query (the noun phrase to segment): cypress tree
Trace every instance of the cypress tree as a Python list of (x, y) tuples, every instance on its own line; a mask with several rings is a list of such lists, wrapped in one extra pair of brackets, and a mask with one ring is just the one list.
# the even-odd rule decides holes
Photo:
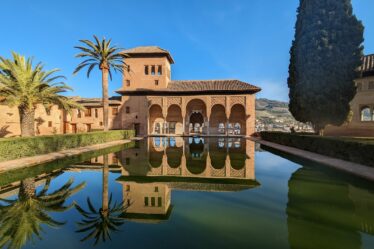
[(341, 125), (345, 122), (350, 111), (350, 102), (356, 94), (354, 79), (359, 76), (357, 69), (361, 64), (361, 59), (363, 55), (363, 34), (364, 28), (362, 24), (353, 13), (351, 0), (300, 0), (295, 28), (295, 35), (290, 52), (290, 58), (288, 82), (290, 103), (289, 108), (295, 119), (301, 122), (310, 122), (321, 136), (326, 125)]

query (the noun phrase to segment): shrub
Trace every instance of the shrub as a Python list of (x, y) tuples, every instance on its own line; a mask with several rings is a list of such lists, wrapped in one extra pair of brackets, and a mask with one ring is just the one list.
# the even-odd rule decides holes
[(29, 137), (12, 138), (2, 139), (0, 141), (0, 162), (24, 157), (32, 156), (54, 152), (72, 148), (85, 146), (129, 138), (134, 136), (134, 130), (112, 130), (114, 131), (102, 132), (96, 132), (73, 134)]
[(65, 168), (69, 167), (74, 164), (83, 162), (92, 158), (120, 151), (126, 149), (135, 147), (135, 141), (132, 141), (129, 143), (118, 145), (103, 149), (87, 152), (77, 155), (60, 159), (30, 167), (2, 172), (0, 175), (0, 186), (4, 186), (12, 183), (18, 181), (31, 177), (33, 178), (43, 174), (49, 174), (54, 173), (58, 174), (62, 172)]
[(297, 148), (320, 154), (345, 160), (374, 167), (374, 140), (355, 139), (331, 137), (324, 137), (312, 135), (304, 135), (276, 132), (261, 132), (261, 137), (263, 140)]

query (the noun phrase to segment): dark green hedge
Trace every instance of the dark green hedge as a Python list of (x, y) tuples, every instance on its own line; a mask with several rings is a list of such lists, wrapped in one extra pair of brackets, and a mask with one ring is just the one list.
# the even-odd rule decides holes
[(129, 138), (134, 136), (134, 130), (112, 130), (114, 131), (102, 132), (96, 132), (73, 134), (28, 137), (24, 138), (21, 137), (17, 138), (0, 139), (0, 162), (24, 157), (32, 156), (54, 152), (72, 148), (85, 146)]
[(304, 135), (276, 132), (261, 132), (261, 138), (264, 140), (309, 151), (333, 157), (374, 167), (374, 140), (355, 139), (332, 137), (324, 137), (313, 135)]
[(126, 149), (135, 147), (135, 141), (131, 141), (131, 142), (103, 149), (87, 152), (77, 155), (60, 159), (30, 167), (14, 170), (7, 171), (0, 173), (0, 186), (4, 186), (12, 183), (18, 181), (31, 177), (36, 177), (42, 174), (48, 174), (53, 172), (60, 173), (62, 172), (62, 170), (74, 164), (83, 162), (92, 158), (120, 151)]

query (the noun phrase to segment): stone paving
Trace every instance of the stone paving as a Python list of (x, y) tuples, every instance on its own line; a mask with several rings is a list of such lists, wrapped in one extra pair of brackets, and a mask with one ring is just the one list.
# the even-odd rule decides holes
[(334, 168), (371, 181), (374, 181), (374, 168), (360, 164), (352, 162), (334, 158), (327, 156), (307, 151), (299, 149), (270, 142), (256, 138), (250, 137), (249, 139), (253, 141), (275, 149), (284, 152), (307, 159), (311, 161), (315, 162)]
[(27, 167), (34, 166), (39, 164), (48, 162), (67, 157), (76, 155), (87, 152), (108, 148), (114, 146), (131, 142), (131, 140), (127, 139), (125, 140), (121, 140), (109, 142), (108, 143), (98, 144), (82, 147), (65, 150), (46, 154), (29, 157), (21, 158), (13, 160), (8, 161), (0, 162), (0, 173), (11, 170), (19, 169)]

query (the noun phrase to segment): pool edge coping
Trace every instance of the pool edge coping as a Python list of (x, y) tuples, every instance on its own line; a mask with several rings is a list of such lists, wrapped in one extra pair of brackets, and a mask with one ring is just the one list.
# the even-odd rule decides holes
[(0, 162), (0, 173), (2, 173), (19, 169), (30, 167), (64, 158), (78, 155), (86, 152), (90, 152), (111, 147), (113, 146), (130, 143), (132, 141), (138, 139), (136, 138), (128, 139), (118, 140), (100, 144), (96, 144), (87, 146), (74, 148), (45, 154), (28, 157), (25, 157), (6, 161)]
[(347, 173), (363, 178), (370, 181), (374, 181), (374, 168), (364, 165), (331, 157), (316, 153), (300, 149), (271, 142), (263, 140), (259, 138), (247, 137), (249, 140), (275, 149), (284, 152), (318, 163)]

